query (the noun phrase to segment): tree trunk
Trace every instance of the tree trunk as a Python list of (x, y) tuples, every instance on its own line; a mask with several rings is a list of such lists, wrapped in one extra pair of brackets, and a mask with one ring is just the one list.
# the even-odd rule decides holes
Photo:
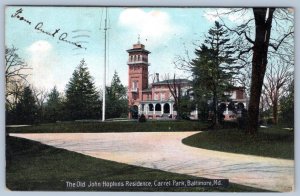
[(252, 69), (251, 83), (250, 94), (250, 98), (248, 112), (249, 112), (248, 117), (248, 124), (247, 133), (252, 134), (256, 134), (258, 129), (259, 111), (260, 98), (267, 64), (267, 57), (270, 37), (272, 21), (273, 17), (273, 13), (275, 10), (275, 8), (253, 8), (253, 12), (254, 14), (256, 31), (255, 40), (253, 48)]
[(277, 125), (278, 123), (278, 103), (276, 99), (273, 103), (273, 121), (272, 121), (274, 125)]
[(219, 124), (218, 120), (218, 116), (217, 114), (218, 110), (217, 109), (218, 105), (217, 96), (217, 90), (215, 85), (214, 88), (212, 92), (213, 96), (213, 109), (212, 124), (210, 127), (213, 129), (217, 129)]

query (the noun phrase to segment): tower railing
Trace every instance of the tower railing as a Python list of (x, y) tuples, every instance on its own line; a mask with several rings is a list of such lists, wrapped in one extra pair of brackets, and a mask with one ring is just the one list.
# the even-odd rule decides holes
[(127, 61), (127, 62), (128, 65), (133, 64), (146, 64), (150, 66), (150, 63), (149, 63), (145, 61)]

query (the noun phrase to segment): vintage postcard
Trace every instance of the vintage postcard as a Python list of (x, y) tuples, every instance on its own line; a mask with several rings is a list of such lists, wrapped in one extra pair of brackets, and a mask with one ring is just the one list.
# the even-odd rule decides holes
[(294, 192), (294, 144), (294, 8), (285, 7), (236, 7), (232, 8), (204, 7), (136, 7), (32, 6), (5, 6), (5, 13), (6, 149), (6, 188), (12, 191), (118, 191), (153, 192)]

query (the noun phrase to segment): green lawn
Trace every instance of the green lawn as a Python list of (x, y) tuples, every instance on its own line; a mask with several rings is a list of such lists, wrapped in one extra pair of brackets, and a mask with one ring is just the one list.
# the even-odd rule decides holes
[(294, 131), (286, 130), (279, 126), (273, 126), (275, 127), (264, 128), (260, 128), (258, 134), (254, 136), (245, 135), (245, 133), (239, 130), (235, 129), (228, 129), (214, 130), (198, 133), (194, 135), (188, 137), (182, 140), (183, 143), (190, 146), (207, 149), (219, 151), (253, 155), (286, 159), (294, 159)]
[(12, 137), (7, 137), (6, 140), (6, 184), (8, 189), (21, 191), (26, 190), (61, 191), (72, 191), (76, 190), (87, 191), (159, 191), (220, 191), (240, 192), (265, 191), (236, 184), (231, 184), (226, 188), (204, 188), (200, 187), (186, 188), (156, 188), (158, 187), (135, 189), (116, 189), (94, 188), (66, 188), (66, 181), (76, 182), (77, 181), (85, 182), (92, 181), (101, 181), (105, 180), (109, 181), (128, 180), (171, 180), (176, 179), (180, 180), (191, 179), (201, 179), (195, 177), (166, 172), (158, 170), (134, 166), (95, 158), (62, 149), (55, 148), (50, 146), (44, 145), (38, 142)]
[(68, 133), (79, 132), (83, 133), (88, 132), (147, 132), (170, 131), (195, 131), (200, 130), (208, 126), (202, 122), (196, 121), (173, 121), (175, 120), (169, 121), (162, 121), (152, 120), (154, 121), (149, 121), (142, 123), (136, 121), (114, 122), (64, 122), (43, 124), (25, 127), (7, 128), (7, 133), (53, 133), (64, 132)]

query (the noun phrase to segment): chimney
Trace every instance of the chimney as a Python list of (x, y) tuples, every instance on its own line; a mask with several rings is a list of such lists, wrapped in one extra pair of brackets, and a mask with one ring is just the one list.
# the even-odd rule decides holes
[(159, 81), (159, 73), (156, 73), (156, 79), (158, 83)]

